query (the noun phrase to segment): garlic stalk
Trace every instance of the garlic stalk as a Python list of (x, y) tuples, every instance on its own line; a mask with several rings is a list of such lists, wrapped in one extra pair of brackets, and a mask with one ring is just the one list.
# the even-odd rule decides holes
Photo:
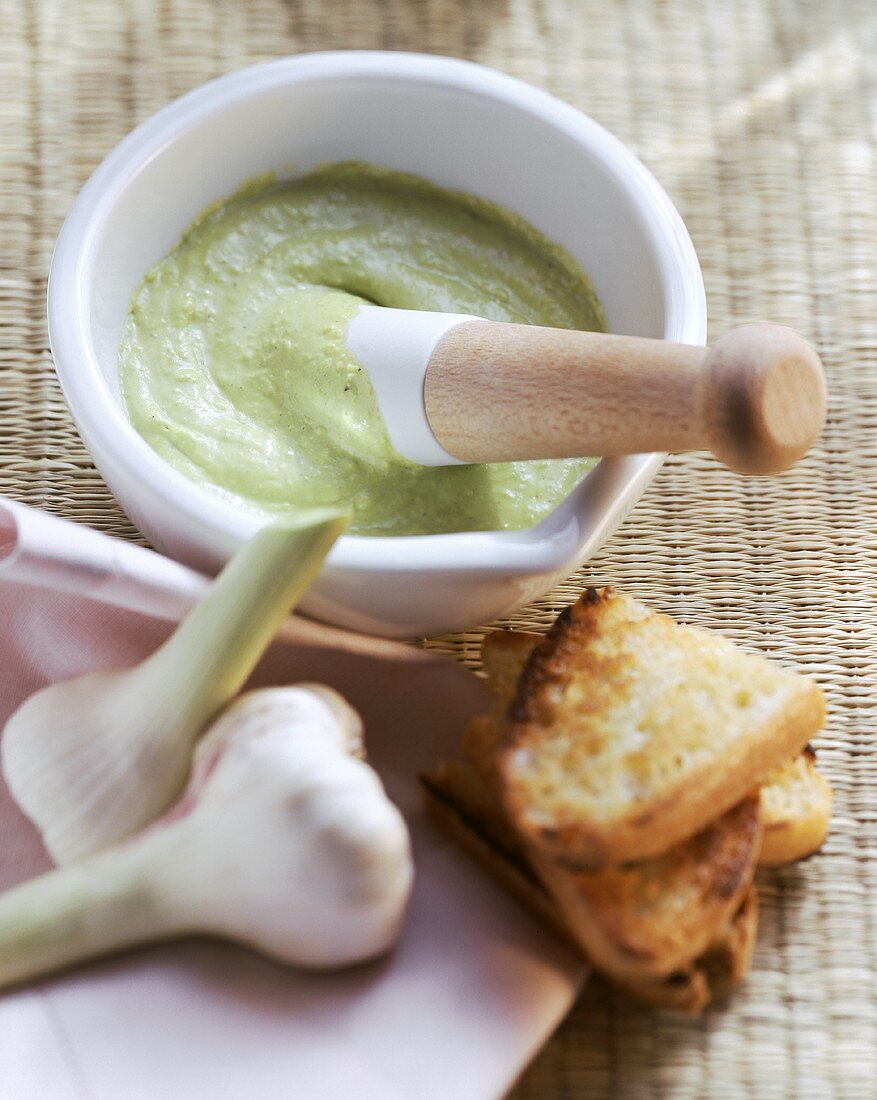
[(242, 687), (285, 616), (310, 583), (347, 520), (337, 512), (320, 511), (304, 521), (284, 521), (263, 529), (233, 557), (205, 596), (158, 651), (134, 669), (98, 672), (45, 688), (27, 700), (8, 721), (0, 747), (4, 775), (14, 799), (42, 833), (46, 847), (57, 863), (65, 863), (119, 842), (164, 812), (180, 791), (188, 775), (193, 745), (205, 726)]
[(201, 932), (244, 943), (284, 963), (313, 967), (337, 967), (369, 959), (387, 951), (399, 935), (414, 874), (406, 825), (371, 768), (354, 754), (360, 745), (359, 717), (335, 691), (315, 684), (254, 691), (234, 702), (213, 725), (197, 748), (190, 781), (178, 804), (163, 818), (122, 844), (43, 875), (0, 896), (0, 987), (17, 983), (136, 944)]

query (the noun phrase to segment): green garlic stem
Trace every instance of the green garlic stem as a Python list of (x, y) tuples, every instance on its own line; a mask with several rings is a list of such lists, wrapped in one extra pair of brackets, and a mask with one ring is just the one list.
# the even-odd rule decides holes
[(132, 845), (120, 849), (106, 852), (32, 879), (0, 895), (0, 988), (18, 983), (133, 945), (166, 937), (174, 931), (172, 918), (157, 889), (151, 886), (147, 862)]
[(191, 709), (197, 708), (199, 725), (203, 726), (240, 691), (278, 629), (318, 573), (328, 551), (345, 528), (349, 519), (345, 513), (324, 509), (265, 527), (244, 546), (221, 572), (202, 601), (189, 614), (176, 631), (144, 665), (148, 678), (154, 678), (156, 689), (166, 693), (173, 684), (182, 728)]

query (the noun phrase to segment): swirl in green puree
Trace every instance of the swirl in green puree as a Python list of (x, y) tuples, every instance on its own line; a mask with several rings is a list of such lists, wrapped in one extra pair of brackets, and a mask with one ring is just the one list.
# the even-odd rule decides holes
[(443, 189), (417, 177), (358, 163), (328, 165), (292, 182), (255, 185), (205, 211), (166, 257), (152, 268), (133, 299), (121, 346), (122, 393), (131, 422), (154, 449), (177, 469), (235, 503), (269, 514), (335, 502), (353, 509), (352, 531), (370, 535), (400, 535), (528, 527), (556, 506), (594, 462), (583, 459), (426, 468), (402, 459), (391, 445), (366, 374), (344, 344), (347, 326), (362, 301), (402, 308), (469, 313), (491, 319), (577, 329), (603, 330), (602, 310), (585, 273), (570, 255), (514, 214), (486, 200)]

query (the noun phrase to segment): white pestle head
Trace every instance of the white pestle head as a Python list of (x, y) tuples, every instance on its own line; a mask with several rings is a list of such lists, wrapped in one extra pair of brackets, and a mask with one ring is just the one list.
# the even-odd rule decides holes
[(393, 446), (406, 459), (425, 466), (463, 465), (440, 445), (430, 427), (424, 404), (424, 379), (433, 352), (447, 332), (463, 323), (480, 319), (471, 315), (397, 309), (363, 304), (349, 325), (345, 344), (368, 374)]

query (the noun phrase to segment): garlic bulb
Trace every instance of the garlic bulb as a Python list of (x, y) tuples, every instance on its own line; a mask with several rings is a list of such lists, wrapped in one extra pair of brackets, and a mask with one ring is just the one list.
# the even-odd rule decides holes
[(400, 933), (413, 876), (407, 827), (370, 766), (352, 754), (361, 746), (359, 717), (335, 691), (315, 684), (253, 691), (230, 706), (206, 734), (196, 752), (190, 782), (178, 804), (167, 815), (125, 843), (39, 877), (0, 896), (0, 986), (16, 983), (131, 945), (201, 932), (244, 943), (282, 962), (310, 967), (339, 967), (372, 958), (388, 950)]
[(179, 793), (188, 775), (193, 745), (205, 726), (241, 688), (291, 607), (310, 583), (346, 522), (339, 513), (323, 511), (304, 520), (283, 522), (264, 528), (234, 556), (203, 598), (164, 645), (140, 665), (130, 670), (103, 671), (47, 687), (27, 700), (7, 722), (1, 745), (3, 772), (15, 801), (41, 831), (45, 845), (57, 863), (65, 863), (119, 842), (164, 812)]

